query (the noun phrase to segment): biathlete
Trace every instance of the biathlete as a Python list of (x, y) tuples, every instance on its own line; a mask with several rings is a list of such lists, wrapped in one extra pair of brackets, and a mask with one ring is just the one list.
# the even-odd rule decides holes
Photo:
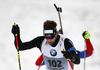
[[(12, 32), (15, 36), (16, 32), (18, 34), (18, 38), (19, 50), (20, 51), (26, 50), (36, 47), (40, 49), (43, 56), (43, 60), (45, 61), (46, 70), (72, 70), (70, 67), (70, 63), (68, 62), (71, 62), (75, 64), (80, 64), (80, 60), (79, 53), (78, 54), (71, 40), (66, 37), (65, 37), (62, 35), (58, 34), (56, 26), (57, 26), (56, 22), (54, 21), (48, 20), (44, 22), (43, 29), (43, 35), (45, 36), (39, 36), (30, 41), (26, 42), (22, 42), (22, 40), (20, 38), (20, 30), (18, 25), (14, 26), (14, 24), (12, 28)], [(16, 38), (15, 37), (15, 42), (16, 42)], [(15, 44), (16, 47), (16, 43)]]
[[(81, 59), (89, 57), (93, 54), (94, 49), (92, 44), (90, 40), (90, 33), (88, 31), (84, 31), (82, 35), (85, 40), (86, 46), (86, 50), (82, 51), (76, 50), (79, 55), (80, 60)], [(45, 62), (43, 60), (43, 55), (40, 55), (38, 59), (37, 59), (35, 64), (38, 66), (43, 65), (45, 65)], [(85, 53), (85, 54), (84, 55), (84, 53)]]

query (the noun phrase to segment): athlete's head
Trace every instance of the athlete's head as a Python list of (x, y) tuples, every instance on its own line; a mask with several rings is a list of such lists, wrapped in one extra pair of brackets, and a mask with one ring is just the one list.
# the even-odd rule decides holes
[(48, 20), (44, 22), (43, 31), (43, 33), (46, 39), (53, 39), (55, 36), (57, 32), (56, 25), (57, 27), (57, 23), (53, 21), (49, 20)]

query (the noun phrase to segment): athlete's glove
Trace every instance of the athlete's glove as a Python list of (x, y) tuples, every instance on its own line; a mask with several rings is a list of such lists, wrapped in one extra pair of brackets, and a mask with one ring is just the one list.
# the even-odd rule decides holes
[(12, 28), (12, 32), (14, 35), (17, 34), (19, 35), (20, 34), (20, 30), (18, 25), (13, 25)]
[(89, 39), (90, 37), (90, 33), (88, 31), (84, 31), (82, 35), (84, 39)]
[(68, 51), (62, 51), (64, 57), (67, 59), (71, 58), (71, 53)]

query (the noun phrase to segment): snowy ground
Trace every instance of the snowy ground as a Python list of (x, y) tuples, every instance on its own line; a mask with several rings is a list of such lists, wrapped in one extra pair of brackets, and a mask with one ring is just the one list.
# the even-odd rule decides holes
[[(58, 29), (60, 28), (59, 25), (58, 15), (54, 6), (53, 5), (54, 3), (58, 5), (56, 6), (61, 6), (63, 11), (61, 15), (63, 25), (64, 35), (71, 39), (73, 42), (76, 48), (80, 50), (80, 51), (84, 49), (84, 41), (81, 34), (84, 30), (88, 30), (90, 32), (91, 36), (91, 41), (93, 45), (95, 50), (94, 55), (86, 59), (86, 70), (99, 70), (100, 66), (100, 56), (99, 52), (100, 46), (99, 48), (100, 36), (100, 0), (0, 0), (0, 70), (19, 70), (18, 66), (17, 53), (17, 52), (14, 46), (14, 38), (12, 34), (11, 33), (11, 29), (14, 22), (15, 22), (20, 25), (21, 38), (23, 42), (28, 41), (36, 37), (37, 36), (42, 35), (43, 30), (42, 25), (43, 27), (43, 22), (48, 19), (56, 21), (58, 24)], [(34, 48), (29, 50), (23, 51), (20, 52), (21, 62), (22, 70), (38, 70), (36, 69), (39, 67), (35, 66), (35, 62), (39, 55), (41, 55), (40, 51), (36, 48)], [(83, 60), (81, 60), (81, 64), (79, 65), (75, 65), (75, 70), (83, 70)], [(44, 66), (39, 70), (44, 70), (45, 67)]]

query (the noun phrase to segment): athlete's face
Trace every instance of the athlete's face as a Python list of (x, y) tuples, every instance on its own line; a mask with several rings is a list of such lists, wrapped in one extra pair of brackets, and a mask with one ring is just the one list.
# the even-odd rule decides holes
[(52, 45), (53, 43), (56, 39), (58, 35), (58, 32), (53, 39), (46, 39), (49, 44)]

